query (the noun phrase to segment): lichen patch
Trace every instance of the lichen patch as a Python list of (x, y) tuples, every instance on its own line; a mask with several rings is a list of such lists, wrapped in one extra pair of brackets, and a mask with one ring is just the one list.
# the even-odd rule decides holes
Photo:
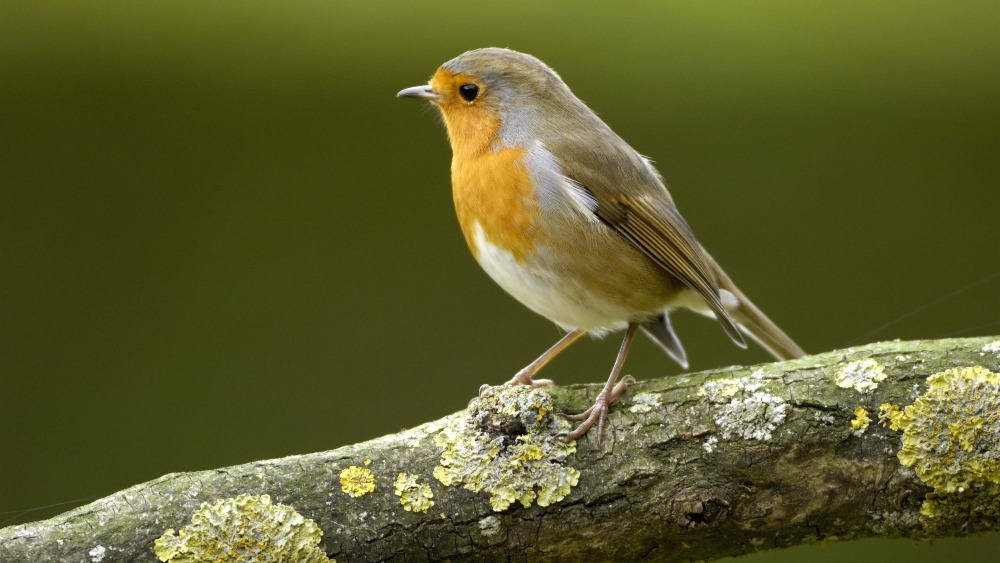
[(710, 436), (701, 444), (706, 453), (712, 454), (714, 450), (718, 443), (718, 438), (715, 436)]
[(698, 396), (704, 396), (716, 398), (727, 398), (735, 396), (741, 389), (741, 380), (733, 378), (723, 378), (707, 382), (700, 387), (698, 392)]
[(307, 519), (288, 506), (272, 503), (268, 495), (241, 495), (235, 498), (220, 499), (213, 504), (202, 503), (201, 508), (192, 516), (191, 523), (180, 530), (179, 534), (170, 528), (155, 541), (154, 550), (157, 557), (164, 562), (181, 563), (237, 561), (325, 563), (331, 561), (317, 546), (322, 537), (322, 532), (312, 520)]
[[(360, 497), (375, 490), (374, 479), (373, 473), (365, 467), (354, 466), (350, 466), (341, 471), (340, 476), (342, 491), (352, 497)], [(366, 465), (370, 464), (370, 460), (366, 460)]]
[(637, 393), (632, 399), (633, 404), (629, 410), (633, 413), (647, 413), (659, 408), (662, 404), (659, 395), (651, 393)]
[(703, 384), (698, 391), (698, 396), (707, 397), (714, 402), (725, 402), (729, 399), (737, 396), (750, 394), (765, 386), (763, 370), (758, 369), (748, 376), (740, 378), (724, 378), (711, 380)]
[(728, 439), (733, 436), (738, 436), (745, 439), (754, 439), (768, 442), (772, 437), (772, 432), (785, 420), (787, 411), (787, 404), (782, 398), (763, 391), (756, 391), (747, 396), (735, 398), (720, 408), (715, 417), (715, 421), (721, 429), (723, 438)]
[[(786, 419), (788, 406), (784, 399), (768, 391), (763, 370), (759, 368), (747, 377), (717, 379), (705, 383), (699, 388), (698, 395), (706, 398), (717, 407), (713, 419), (721, 430), (721, 438), (726, 439), (736, 437), (766, 441), (772, 439), (772, 432)], [(717, 441), (707, 442), (702, 445), (709, 454), (713, 451)]]
[(879, 408), (879, 422), (883, 427), (888, 425), (892, 431), (900, 431), (898, 422), (901, 418), (902, 414), (902, 409), (897, 405), (886, 403), (882, 403)]
[(504, 386), (487, 388), (471, 402), (466, 412), (452, 419), (436, 436), (436, 443), (442, 450), (440, 462), (433, 474), (445, 486), (460, 485), (473, 492), (487, 492), (494, 511), (503, 511), (516, 501), (526, 508), (536, 501), (539, 506), (547, 506), (564, 499), (579, 480), (580, 473), (568, 464), (567, 458), (576, 451), (575, 441), (565, 442), (558, 433), (571, 430), (570, 424), (554, 414), (553, 398), (546, 391), (528, 386)]
[(859, 436), (863, 435), (870, 425), (871, 420), (868, 411), (863, 407), (859, 406), (854, 411), (854, 418), (849, 422), (852, 428), (852, 432), (855, 436)]
[(853, 361), (842, 367), (835, 375), (835, 383), (842, 388), (852, 388), (859, 392), (865, 393), (873, 391), (878, 387), (878, 383), (886, 379), (885, 368), (874, 359), (868, 358), (863, 360)]
[(488, 537), (497, 535), (501, 531), (502, 527), (501, 521), (495, 516), (491, 515), (479, 520), (478, 525), (479, 529), (483, 535)]
[(918, 478), (934, 490), (920, 510), (924, 518), (933, 518), (938, 508), (947, 507), (951, 510), (964, 497), (981, 499), (985, 495), (994, 503), (1000, 503), (1000, 376), (980, 366), (951, 369), (929, 376), (927, 391), (912, 404), (902, 409), (883, 404), (882, 415), (892, 428), (903, 432), (902, 445), (897, 455), (902, 464), (913, 468)]
[(928, 377), (928, 391), (911, 405), (899, 411), (890, 419), (904, 434), (898, 457), (903, 464), (914, 468), (918, 477), (939, 492), (958, 492), (975, 482), (988, 482), (1000, 484), (1000, 376), (982, 367), (953, 368)]
[(404, 473), (400, 473), (397, 477), (394, 483), (394, 493), (400, 497), (401, 504), (406, 511), (426, 513), (436, 503), (432, 500), (433, 494), (428, 483), (420, 484), (416, 475), (411, 475)]

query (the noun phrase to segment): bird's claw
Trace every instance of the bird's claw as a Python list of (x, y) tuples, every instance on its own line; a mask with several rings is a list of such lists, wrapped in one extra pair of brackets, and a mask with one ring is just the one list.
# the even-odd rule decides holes
[(609, 394), (606, 389), (600, 393), (592, 406), (583, 412), (574, 415), (560, 414), (565, 420), (574, 422), (582, 421), (580, 425), (572, 431), (557, 434), (568, 442), (583, 437), (596, 423), (597, 427), (596, 442), (599, 447), (602, 438), (604, 425), (608, 415), (611, 405), (615, 403), (622, 393), (626, 390), (628, 385), (635, 382), (634, 376), (626, 375), (613, 388)]

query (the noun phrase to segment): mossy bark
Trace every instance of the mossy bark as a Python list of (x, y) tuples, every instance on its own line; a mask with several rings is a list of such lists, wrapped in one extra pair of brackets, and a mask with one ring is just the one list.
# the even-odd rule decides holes
[[(983, 350), (998, 337), (875, 344), (760, 366), (731, 368), (635, 383), (612, 410), (601, 447), (583, 439), (568, 463), (580, 472), (579, 483), (564, 500), (546, 507), (517, 505), (495, 513), (486, 494), (442, 484), (431, 476), (442, 452), (433, 438), (461, 413), (396, 434), (330, 451), (198, 472), (165, 475), (48, 520), (0, 529), (0, 561), (91, 561), (91, 549), (104, 547), (104, 561), (155, 561), (153, 542), (168, 528), (182, 529), (203, 502), (245, 494), (265, 494), (316, 522), (324, 534), (320, 547), (339, 561), (646, 560), (681, 561), (716, 558), (825, 540), (870, 537), (927, 537), (999, 530), (997, 487), (977, 491), (975, 504), (942, 513), (931, 526), (920, 514), (931, 489), (897, 459), (902, 434), (877, 423), (880, 404), (909, 405), (925, 391), (927, 377), (950, 368), (976, 366), (1000, 372), (1000, 353)], [(405, 511), (392, 486), (400, 472), (416, 476), (431, 487), (434, 505), (425, 513)], [(836, 374), (849, 363), (870, 358), (884, 367), (885, 379), (866, 392), (836, 385)], [(375, 491), (355, 498), (341, 492), (340, 473), (350, 466), (367, 467), (375, 476)], [(586, 407), (598, 392), (595, 385), (552, 388), (558, 410), (571, 413)], [(734, 404), (763, 398), (764, 410), (743, 412), (752, 418), (733, 423)], [(852, 426), (858, 406), (867, 410), (873, 422), (863, 430)], [(739, 390), (722, 380), (742, 382)]]

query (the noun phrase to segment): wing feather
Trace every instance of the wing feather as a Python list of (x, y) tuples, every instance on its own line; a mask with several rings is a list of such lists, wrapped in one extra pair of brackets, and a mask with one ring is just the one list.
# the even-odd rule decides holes
[[(713, 311), (729, 337), (738, 345), (745, 348), (746, 344), (734, 320), (721, 301), (714, 265), (695, 238), (689, 226), (677, 210), (658, 175), (648, 162), (624, 144), (597, 142), (597, 147), (602, 145), (612, 153), (582, 155), (580, 160), (565, 160), (560, 163), (565, 176), (591, 193), (596, 204), (595, 215), (669, 273), (699, 294)], [(587, 160), (606, 164), (598, 167), (586, 165)], [(555, 154), (568, 154), (562, 150)], [(620, 149), (623, 144), (628, 151)]]

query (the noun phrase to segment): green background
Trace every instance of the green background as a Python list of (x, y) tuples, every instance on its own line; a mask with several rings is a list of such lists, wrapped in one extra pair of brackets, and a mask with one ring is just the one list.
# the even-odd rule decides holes
[[(393, 98), (398, 89), (424, 83), (439, 63), (476, 46), (506, 46), (540, 56), (634, 148), (654, 159), (698, 237), (754, 301), (811, 352), (867, 341), (1000, 333), (1000, 278), (991, 278), (945, 302), (920, 310), (938, 298), (994, 273), (1000, 260), (997, 223), (1000, 195), (1000, 3), (989, 2), (702, 2), (619, 5), (608, 3), (158, 2), (4, 2), (0, 11), (0, 523), (35, 520), (167, 472), (203, 469), (332, 448), (411, 426), (462, 409), (481, 383), (501, 383), (555, 341), (559, 332), (494, 286), (469, 255), (454, 218), (449, 183), (450, 152), (439, 119), (423, 104)], [(768, 360), (761, 349), (739, 350), (713, 322), (685, 313), (674, 320), (696, 370)], [(602, 382), (617, 350), (618, 337), (578, 344), (544, 372), (561, 383)], [(890, 553), (930, 562), (997, 552), (1000, 536), (958, 541), (886, 543)], [(679, 373), (667, 357), (643, 338), (625, 368), (640, 379)], [(871, 543), (812, 548), (818, 561), (871, 553)], [(872, 336), (874, 328), (915, 311)]]

